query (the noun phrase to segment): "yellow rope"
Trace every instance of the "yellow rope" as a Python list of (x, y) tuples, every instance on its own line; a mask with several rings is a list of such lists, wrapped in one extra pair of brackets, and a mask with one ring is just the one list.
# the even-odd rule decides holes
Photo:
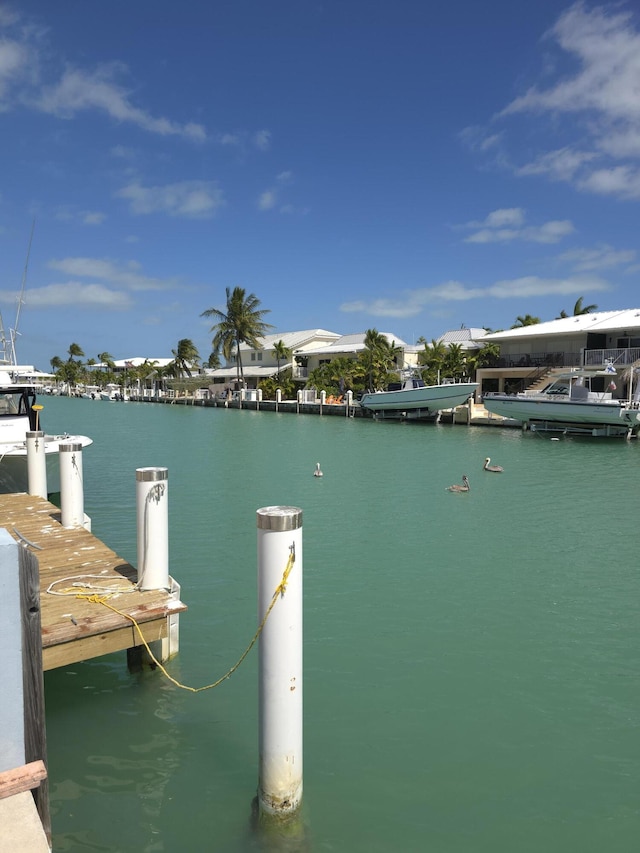
[(217, 687), (237, 670), (249, 653), (257, 641), (276, 602), (279, 595), (284, 595), (291, 570), (295, 561), (295, 554), (292, 549), (285, 568), (282, 579), (276, 590), (261, 622), (248, 646), (235, 664), (230, 668), (226, 674), (211, 684), (195, 688), (181, 683), (171, 676), (163, 665), (157, 659), (151, 650), (136, 619), (132, 616), (119, 610), (107, 602), (110, 595), (103, 596), (79, 594), (75, 597), (94, 603), (102, 604), (117, 614), (129, 620), (136, 630), (151, 659), (167, 678), (177, 687), (193, 693), (197, 693)]

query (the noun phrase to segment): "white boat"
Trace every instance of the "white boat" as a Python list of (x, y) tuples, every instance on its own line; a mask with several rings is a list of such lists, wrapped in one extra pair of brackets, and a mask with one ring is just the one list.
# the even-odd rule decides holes
[[(4, 364), (0, 364), (0, 493), (28, 492), (28, 480), (26, 432), (42, 430), (40, 414), (42, 407), (36, 403), (36, 390), (33, 384), (16, 377), (27, 376), (34, 368)], [(51, 435), (45, 433), (44, 438), (47, 469), (47, 490), (50, 494), (60, 491), (59, 476), (59, 445), (66, 443), (80, 443), (83, 448), (92, 444), (92, 439), (86, 436), (65, 434)]]
[(476, 382), (445, 382), (433, 385), (426, 385), (422, 379), (411, 377), (395, 383), (390, 383), (387, 390), (364, 394), (359, 402), (361, 406), (378, 414), (428, 420), (435, 420), (440, 411), (454, 408), (465, 403), (474, 393), (478, 386)]
[(640, 429), (640, 403), (636, 400), (615, 398), (616, 385), (612, 378), (616, 376), (615, 368), (610, 365), (605, 369), (576, 368), (558, 372), (550, 383), (539, 391), (526, 391), (515, 394), (488, 393), (483, 396), (484, 407), (491, 413), (521, 422), (533, 430), (555, 430), (608, 436), (627, 435)]

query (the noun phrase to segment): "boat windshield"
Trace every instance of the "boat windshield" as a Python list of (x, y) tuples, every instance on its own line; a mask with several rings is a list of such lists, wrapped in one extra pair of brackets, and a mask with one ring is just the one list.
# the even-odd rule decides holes
[(0, 393), (0, 415), (10, 415), (27, 414), (23, 407), (21, 408), (21, 402), (24, 396), (20, 393), (5, 393)]

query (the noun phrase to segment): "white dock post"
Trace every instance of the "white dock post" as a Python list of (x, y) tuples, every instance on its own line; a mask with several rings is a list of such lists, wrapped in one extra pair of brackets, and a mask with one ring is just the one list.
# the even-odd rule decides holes
[(347, 390), (346, 395), (346, 409), (345, 414), (347, 417), (350, 415), (350, 411), (353, 405), (353, 390)]
[(142, 590), (161, 589), (169, 589), (168, 528), (168, 469), (160, 467), (136, 468), (137, 534), (137, 562), (138, 582)]
[(61, 524), (66, 528), (85, 526), (83, 478), (82, 444), (73, 442), (59, 444), (60, 488), (61, 512)]
[(320, 393), (320, 415), (322, 415), (323, 411), (323, 407), (326, 403), (326, 392), (327, 391), (323, 390)]
[(294, 561), (282, 590), (264, 626), (259, 642), (259, 775), (258, 800), (260, 812), (285, 818), (291, 817), (301, 806), (303, 783), (303, 727), (302, 723), (303, 693), (302, 673), (303, 613), (302, 510), (296, 507), (274, 506), (257, 510), (258, 588), (258, 618), (262, 621), (292, 556)]
[(28, 494), (38, 496), (46, 499), (48, 495), (47, 488), (46, 457), (45, 450), (44, 431), (36, 430), (38, 431), (27, 431), (26, 436), (27, 460), (28, 486)]
[(297, 402), (296, 410), (297, 409), (296, 413), (299, 414), (300, 412), (300, 404), (301, 406), (303, 392), (299, 389), (297, 392), (296, 400)]
[(277, 388), (275, 392), (275, 408), (276, 412), (278, 412), (280, 403), (281, 403), (282, 392), (280, 388)]

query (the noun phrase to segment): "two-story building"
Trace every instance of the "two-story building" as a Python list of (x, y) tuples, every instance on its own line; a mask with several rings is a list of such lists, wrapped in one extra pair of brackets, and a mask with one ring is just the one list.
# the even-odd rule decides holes
[(482, 338), (482, 342), (492, 342), (500, 345), (500, 358), (494, 367), (478, 370), (479, 394), (487, 392), (523, 390), (539, 381), (544, 374), (560, 367), (605, 367), (610, 361), (617, 371), (630, 366), (640, 359), (640, 309), (589, 313), (487, 334)]

